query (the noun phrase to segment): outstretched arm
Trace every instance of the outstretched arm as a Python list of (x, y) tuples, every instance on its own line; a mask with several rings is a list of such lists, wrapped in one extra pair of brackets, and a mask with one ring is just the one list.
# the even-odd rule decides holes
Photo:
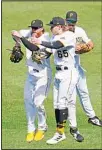
[(18, 32), (16, 31), (12, 33), (12, 35), (18, 38), (20, 39), (18, 40), (21, 40), (25, 47), (29, 49), (31, 51), (37, 51), (39, 48), (37, 45), (33, 44), (30, 42)]
[[(31, 51), (36, 51), (40, 48), (36, 45), (35, 46), (35, 42), (36, 44), (40, 44), (48, 48), (58, 49), (64, 47), (64, 46), (60, 41), (50, 42), (43, 41), (42, 43), (38, 42), (39, 41), (34, 42), (34, 40), (32, 41), (33, 43), (30, 42), (18, 32), (17, 31), (13, 33), (13, 35), (19, 38), (20, 38), (20, 39), (26, 48), (27, 48)], [(35, 39), (38, 40), (40, 39)]]
[(53, 49), (58, 49), (64, 47), (64, 45), (62, 44), (63, 43), (58, 40), (53, 42), (42, 41), (39, 39), (36, 38), (32, 40), (32, 43), (35, 44), (43, 45), (45, 47)]

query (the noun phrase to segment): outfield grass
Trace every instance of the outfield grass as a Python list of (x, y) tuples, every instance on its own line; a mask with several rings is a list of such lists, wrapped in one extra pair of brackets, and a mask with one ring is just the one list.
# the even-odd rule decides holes
[[(74, 10), (78, 12), (80, 25), (86, 30), (93, 41), (95, 45), (94, 50), (88, 54), (81, 55), (81, 62), (84, 67), (87, 71), (86, 76), (87, 74), (87, 80), (92, 104), (97, 115), (102, 119), (101, 107), (102, 109), (101, 96), (101, 2), (42, 2), (32, 2), (34, 1), (28, 2), (23, 1), (21, 2), (12, 2), (2, 2), (2, 148), (5, 149), (96, 149), (102, 149), (101, 137), (102, 129), (98, 127), (93, 126), (87, 123), (87, 118), (80, 105), (77, 99), (77, 116), (78, 126), (85, 139), (84, 142), (80, 143), (76, 142), (70, 134), (68, 124), (66, 128), (66, 133), (67, 139), (64, 141), (56, 145), (47, 145), (46, 140), (53, 136), (53, 134), (55, 131), (55, 123), (54, 112), (52, 102), (52, 85), (51, 87), (49, 95), (45, 102), (45, 106), (47, 114), (47, 121), (49, 127), (44, 139), (39, 142), (26, 143), (25, 139), (27, 127), (26, 126), (26, 119), (24, 107), (23, 94), (23, 89), (27, 70), (25, 64), (25, 58), (18, 64), (14, 64), (9, 61), (9, 52), (5, 50), (10, 47), (11, 49), (14, 44), (10, 34), (11, 30), (15, 29), (17, 30), (25, 28), (30, 24), (31, 20), (38, 18), (44, 21), (45, 30), (49, 31), (49, 28), (45, 24), (48, 23), (52, 17), (57, 16), (65, 17), (65, 13), (69, 10)], [(53, 71), (54, 76), (55, 69), (53, 65), (53, 58), (51, 58), (51, 64)], [(22, 47), (24, 52), (26, 50)]]

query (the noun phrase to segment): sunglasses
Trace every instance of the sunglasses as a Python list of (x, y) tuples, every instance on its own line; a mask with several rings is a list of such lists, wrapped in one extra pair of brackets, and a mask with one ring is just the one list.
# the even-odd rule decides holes
[(68, 26), (75, 26), (75, 24), (68, 24)]
[(39, 27), (30, 27), (35, 30), (39, 29)]
[(54, 25), (49, 28), (52, 29), (58, 25)]

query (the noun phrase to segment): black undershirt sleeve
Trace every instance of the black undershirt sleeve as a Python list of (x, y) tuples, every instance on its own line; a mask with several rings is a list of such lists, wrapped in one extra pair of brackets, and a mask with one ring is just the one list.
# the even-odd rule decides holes
[(64, 47), (64, 46), (60, 41), (50, 42), (42, 41), (41, 45), (42, 45), (48, 48), (58, 49)]
[[(64, 47), (64, 46), (60, 41), (56, 41), (51, 43), (51, 42), (42, 41), (42, 44), (40, 44), (48, 48), (58, 49)], [(25, 47), (29, 49), (31, 51), (36, 51), (40, 48), (38, 46), (28, 41), (25, 37), (22, 37), (20, 38)]]
[(34, 44), (33, 44), (26, 39), (25, 37), (22, 37), (20, 38), (25, 47), (27, 48), (31, 51), (36, 51), (40, 48)]

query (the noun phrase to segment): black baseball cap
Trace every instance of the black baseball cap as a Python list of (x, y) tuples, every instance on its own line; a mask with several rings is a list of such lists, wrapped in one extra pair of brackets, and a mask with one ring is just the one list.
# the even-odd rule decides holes
[(67, 22), (72, 24), (77, 22), (77, 13), (74, 11), (68, 11), (66, 14), (66, 20)]
[(63, 18), (59, 17), (53, 17), (49, 24), (46, 25), (48, 25), (54, 27), (52, 26), (61, 25), (65, 25), (65, 20)]
[(39, 28), (43, 27), (43, 22), (40, 20), (37, 19), (32, 21), (30, 26), (27, 27), (32, 27)]

